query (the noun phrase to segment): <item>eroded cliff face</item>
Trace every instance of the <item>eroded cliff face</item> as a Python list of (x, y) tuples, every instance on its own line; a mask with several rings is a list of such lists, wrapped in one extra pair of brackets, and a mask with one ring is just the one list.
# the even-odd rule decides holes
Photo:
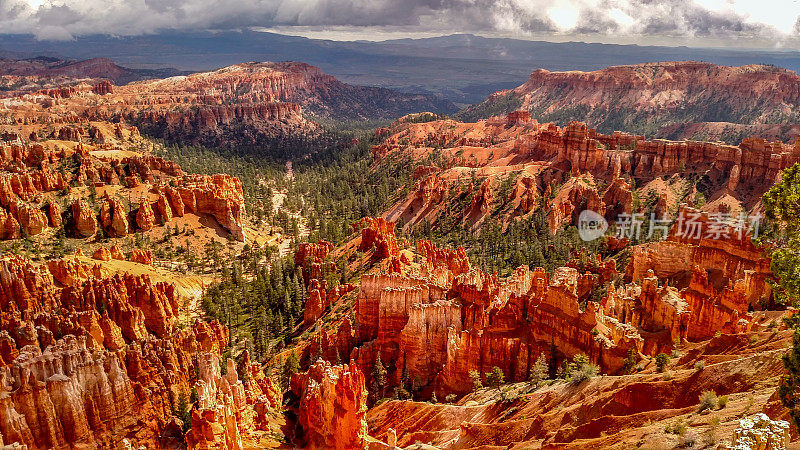
[[(541, 353), (548, 353), (554, 343), (563, 357), (572, 357), (582, 352), (611, 372), (619, 369), (629, 347), (638, 352), (644, 350), (642, 338), (604, 314), (600, 305), (591, 301), (581, 307), (578, 288), (583, 277), (593, 278), (591, 274), (580, 274), (573, 268), (561, 268), (552, 278), (541, 269), (531, 270), (522, 266), (506, 281), (471, 267), (466, 261), (427, 259), (419, 274), (372, 274), (363, 276), (357, 300), (355, 337), (360, 344), (351, 354), (365, 372), (371, 369), (378, 351), (388, 363), (390, 378), (396, 384), (408, 382), (403, 376), (416, 378), (427, 391), (442, 397), (450, 393), (464, 394), (472, 389), (469, 372), (475, 370), (482, 374), (496, 366), (501, 368), (509, 380), (526, 380), (532, 365)], [(419, 246), (433, 253), (430, 242), (420, 242)]]
[[(18, 256), (0, 259), (0, 429), (3, 442), (23, 444), (32, 449), (117, 446), (125, 439), (134, 446), (172, 447), (184, 441), (180, 420), (173, 418), (180, 395), (187, 399), (193, 387), (200, 395), (192, 413), (192, 431), (186, 439), (192, 448), (241, 448), (242, 437), (258, 423), (265, 429), (268, 409), (278, 407), (280, 394), (258, 365), (253, 366), (247, 357), (242, 369), (249, 375), (246, 384), (238, 380), (237, 367), (228, 359), (228, 375), (220, 377), (219, 358), (229, 339), (228, 330), (217, 322), (199, 322), (182, 330), (176, 327), (178, 301), (173, 284), (154, 282), (146, 275), (118, 274), (107, 276), (100, 266), (91, 267), (71, 259), (53, 260), (41, 266)], [(225, 430), (225, 439), (214, 440), (214, 446), (204, 446), (203, 432), (207, 427)]]
[[(738, 146), (710, 142), (654, 140), (621, 132), (602, 134), (579, 122), (571, 122), (562, 128), (551, 123), (541, 124), (527, 115), (517, 114), (471, 123), (442, 120), (417, 124), (400, 121), (378, 133), (385, 139), (372, 149), (376, 163), (390, 154), (401, 154), (420, 164), (414, 172), (416, 183), (410, 194), (392, 207), (385, 216), (391, 221), (403, 221), (406, 230), (426, 221), (434, 226), (441, 218), (477, 228), (496, 218), (502, 227), (514, 220), (530, 217), (542, 210), (552, 231), (576, 222), (580, 212), (588, 208), (613, 221), (621, 214), (641, 213), (673, 216), (682, 200), (690, 204), (700, 198), (713, 199), (700, 206), (707, 212), (746, 212), (757, 208), (761, 196), (778, 178), (780, 172), (800, 160), (800, 146), (754, 138), (743, 139)], [(424, 165), (423, 161), (435, 154), (438, 160), (436, 165)]]
[[(214, 71), (115, 85), (106, 80), (57, 74), (50, 70), (21, 70), (18, 75), (0, 75), (1, 81), (21, 88), (1, 94), (16, 99), (13, 105), (0, 105), (3, 114), (0, 124), (25, 124), (24, 133), (17, 135), (26, 138), (47, 129), (53, 138), (71, 140), (91, 139), (105, 143), (107, 137), (93, 129), (74, 125), (81, 122), (134, 123), (147, 134), (175, 142), (194, 142), (213, 146), (282, 144), (304, 142), (321, 134), (320, 126), (303, 116), (304, 111), (320, 117), (336, 119), (391, 119), (413, 112), (429, 110), (452, 110), (454, 105), (428, 95), (406, 94), (381, 88), (348, 85), (312, 66), (295, 62), (237, 64)], [(36, 90), (35, 85), (49, 88)], [(105, 78), (115, 78), (105, 73)]]
[[(626, 448), (637, 447), (673, 448), (682, 446), (683, 437), (665, 431), (680, 422), (687, 424), (687, 432), (703, 436), (715, 435), (718, 445), (731, 436), (752, 436), (749, 429), (743, 429), (740, 419), (761, 410), (774, 419), (787, 416), (773, 400), (778, 380), (783, 370), (779, 355), (791, 337), (791, 330), (720, 336), (699, 344), (685, 344), (687, 354), (671, 364), (669, 376), (656, 372), (650, 362), (647, 369), (635, 375), (597, 377), (579, 384), (554, 384), (532, 388), (526, 382), (503, 387), (504, 394), (501, 398), (496, 389), (485, 389), (469, 395), (454, 403), (390, 400), (370, 409), (367, 414), (370, 436), (386, 442), (395, 437), (398, 447), (410, 446), (419, 441), (440, 448), (520, 447), (525, 448)], [(731, 400), (724, 409), (697, 414), (697, 398), (705, 389), (729, 396)], [(773, 435), (769, 429), (760, 429), (755, 433), (781, 443), (790, 440), (786, 427), (776, 428)], [(758, 336), (760, 342), (748, 349), (749, 336)], [(692, 367), (699, 359), (707, 363), (702, 371)]]
[[(252, 144), (262, 139), (278, 138), (285, 133), (314, 133), (317, 129), (316, 125), (302, 118), (302, 106), (292, 99), (305, 100), (317, 83), (329, 83), (336, 80), (323, 74), (313, 67), (294, 63), (272, 64), (258, 64), (252, 63), (233, 66), (213, 72), (114, 86), (106, 80), (93, 84), (73, 82), (71, 86), (57, 90), (17, 94), (22, 106), (8, 110), (11, 123), (23, 121), (37, 130), (48, 124), (57, 123), (72, 124), (88, 121), (120, 124), (135, 122), (149, 133), (159, 137), (183, 142), (198, 141), (215, 144), (229, 143)], [(103, 143), (108, 139), (94, 128), (70, 125), (61, 127), (52, 134), (57, 139), (78, 141), (82, 139)]]
[[(250, 362), (249, 352), (245, 351), (239, 369), (231, 358), (226, 360), (227, 370), (225, 375), (220, 375), (220, 360), (216, 354), (208, 352), (201, 355), (198, 359), (198, 379), (195, 385), (199, 400), (191, 415), (192, 427), (185, 437), (189, 448), (200, 449), (242, 449), (242, 436), (255, 430), (269, 431), (269, 412), (280, 407), (282, 403), (282, 393), (272, 379), (265, 377), (260, 364)], [(246, 376), (245, 382), (239, 379), (239, 371)]]
[[(676, 223), (671, 229), (667, 240), (634, 246), (626, 274), (627, 279), (642, 283), (642, 291), (647, 291), (641, 312), (635, 312), (628, 301), (616, 296), (623, 294), (619, 291), (611, 293), (607, 299), (616, 311), (631, 310), (630, 314), (642, 316), (633, 320), (649, 322), (651, 331), (672, 329), (673, 339), (679, 329), (679, 335), (694, 340), (708, 339), (717, 331), (734, 333), (749, 329), (750, 325), (745, 311), (756, 309), (768, 309), (771, 305), (772, 292), (767, 280), (772, 278), (769, 258), (753, 245), (750, 234), (738, 231), (733, 224), (721, 227), (719, 236), (709, 236), (705, 233), (687, 233)], [(690, 208), (682, 208), (682, 215), (695, 214), (697, 223), (706, 230), (709, 225), (709, 215)], [(673, 307), (665, 311), (650, 299), (672, 297)], [(687, 322), (681, 310), (694, 311)]]
[[(496, 445), (613, 446), (623, 448), (637, 442), (663, 443), (677, 439), (662, 430), (677, 420), (693, 420), (693, 427), (714, 432), (715, 423), (724, 423), (723, 435), (733, 431), (734, 418), (756, 408), (775, 418), (787, 417), (775, 394), (783, 367), (779, 357), (792, 335), (779, 321), (786, 311), (748, 311), (753, 304), (760, 310), (769, 300), (769, 261), (745, 233), (739, 238), (733, 224), (720, 231), (731, 238), (717, 240), (685, 237), (676, 225), (664, 241), (633, 246), (629, 264), (618, 272), (615, 260), (576, 254), (576, 258), (550, 275), (541, 268), (520, 267), (504, 279), (472, 267), (463, 249), (444, 249), (420, 240), (413, 255), (398, 242), (398, 256), (385, 256), (373, 242), (390, 240), (392, 229), (379, 220), (367, 218), (362, 233), (336, 250), (323, 243), (304, 246), (296, 257), (297, 264), (309, 264), (315, 257), (344, 257), (366, 243), (370, 250), (359, 259), (374, 265), (362, 276), (354, 294), (329, 299), (338, 311), (349, 306), (355, 315), (351, 318), (322, 310), (313, 302), (307, 304), (314, 319), (303, 324), (312, 333), (299, 351), (301, 361), (310, 365), (308, 373), (293, 377), (292, 390), (298, 398), (299, 423), (309, 446), (330, 447), (339, 441), (357, 445), (358, 403), (391, 397), (366, 411), (371, 446), (386, 448), (386, 441), (402, 446), (421, 441), (442, 448), (471, 448)], [(607, 375), (582, 382), (559, 382), (536, 386), (528, 382), (534, 362), (542, 356), (553, 367), (583, 353)], [(698, 420), (696, 400), (704, 389), (731, 396), (733, 406)], [(503, 371), (508, 386), (475, 391), (470, 371), (485, 375), (496, 366)], [(386, 371), (386, 384), (375, 389), (373, 375), (378, 354)], [(667, 374), (657, 373), (653, 357), (661, 353), (673, 356)], [(351, 379), (362, 377), (370, 396), (354, 397)], [(686, 207), (683, 214), (697, 214), (699, 222), (708, 222), (708, 215)], [(331, 366), (333, 358), (351, 361), (343, 366)], [(356, 374), (339, 388), (344, 373)], [(332, 326), (314, 327), (321, 319)], [(456, 399), (436, 404), (453, 393)]]
[[(606, 373), (620, 373), (629, 354), (646, 357), (669, 352), (682, 342), (708, 340), (718, 332), (733, 333), (748, 332), (753, 326), (750, 304), (764, 301), (771, 296), (765, 280), (769, 275), (769, 260), (753, 247), (748, 236), (725, 241), (688, 241), (673, 232), (666, 241), (634, 246), (624, 282), (613, 260), (574, 261), (550, 274), (539, 268), (520, 267), (504, 280), (471, 266), (463, 249), (444, 250), (427, 241), (419, 241), (416, 250), (422, 261), (414, 265), (406, 259), (386, 255), (373, 244), (377, 233), (387, 242), (392, 230), (371, 219), (353, 248), (371, 247), (380, 269), (362, 275), (354, 302), (355, 320), (339, 322), (335, 332), (320, 332), (306, 351), (309, 358), (318, 353), (331, 360), (337, 355), (351, 359), (370, 380), (373, 366), (379, 352), (388, 372), (389, 387), (415, 388), (426, 395), (466, 394), (472, 390), (471, 370), (484, 375), (497, 365), (509, 381), (526, 381), (536, 360), (543, 354), (560, 361), (584, 353)], [(324, 314), (317, 300), (306, 305), (307, 327)], [(319, 280), (312, 280), (312, 298), (324, 298), (327, 306), (338, 293), (319, 289)], [(303, 248), (298, 258), (312, 253), (316, 246)]]
[(181, 178), (178, 189), (183, 206), (173, 207), (175, 211), (181, 212), (186, 211), (197, 214), (210, 214), (238, 240), (244, 243), (245, 237), (242, 226), (242, 219), (244, 215), (244, 196), (241, 182), (238, 178), (223, 174), (218, 174), (211, 176), (194, 176)]

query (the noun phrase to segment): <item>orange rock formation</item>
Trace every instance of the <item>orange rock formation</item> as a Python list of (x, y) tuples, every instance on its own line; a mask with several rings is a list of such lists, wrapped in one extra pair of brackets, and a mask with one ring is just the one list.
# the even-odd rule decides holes
[(291, 381), (291, 390), (300, 398), (298, 422), (304, 433), (305, 445), (309, 448), (318, 448), (345, 449), (362, 448), (366, 446), (364, 439), (367, 433), (367, 425), (365, 419), (366, 407), (366, 393), (364, 375), (355, 364), (332, 366), (325, 360), (311, 366), (307, 372), (293, 375)]
[[(185, 394), (194, 386), (201, 395), (193, 414), (204, 419), (186, 440), (196, 444), (195, 436), (208, 426), (215, 430), (221, 425), (226, 432), (223, 448), (241, 448), (241, 435), (248, 433), (257, 417), (264, 423), (267, 409), (278, 406), (280, 398), (271, 381), (258, 374), (261, 368), (245, 367), (252, 376), (245, 387), (237, 378), (237, 370), (230, 359), (228, 375), (220, 378), (218, 357), (228, 340), (228, 330), (217, 323), (196, 322), (193, 327), (179, 331), (174, 327), (178, 306), (174, 286), (164, 283), (153, 283), (148, 276), (126, 274), (101, 277), (98, 270), (68, 259), (50, 261), (47, 266), (38, 266), (20, 257), (11, 256), (0, 261), (0, 349), (0, 435), (5, 443), (18, 443), (29, 448), (63, 448), (92, 446), (105, 442), (117, 442), (124, 436), (138, 446), (170, 447), (184, 440), (181, 435), (170, 437), (172, 406), (181, 392)], [(193, 380), (196, 369), (201, 376)]]

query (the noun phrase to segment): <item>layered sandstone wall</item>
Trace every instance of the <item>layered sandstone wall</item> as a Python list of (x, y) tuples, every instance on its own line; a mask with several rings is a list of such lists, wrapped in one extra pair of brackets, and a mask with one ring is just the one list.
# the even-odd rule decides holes
[[(759, 138), (745, 138), (736, 146), (716, 142), (653, 140), (621, 132), (602, 134), (580, 122), (571, 122), (562, 127), (552, 124), (518, 120), (518, 115), (512, 113), (505, 121), (500, 118), (468, 123), (446, 120), (417, 124), (399, 122), (385, 132), (383, 142), (372, 149), (375, 160), (381, 160), (391, 152), (401, 152), (422, 163), (425, 156), (436, 154), (440, 156), (436, 166), (420, 165), (414, 173), (418, 181), (412, 193), (393, 207), (387, 215), (393, 220), (402, 218), (411, 228), (425, 221), (434, 225), (446, 209), (466, 224), (477, 228), (489, 217), (498, 218), (504, 224), (520, 217), (528, 217), (539, 207), (544, 207), (550, 228), (554, 231), (566, 224), (575, 224), (579, 211), (590, 209), (614, 221), (621, 214), (643, 212), (643, 201), (635, 201), (652, 190), (657, 196), (653, 208), (658, 217), (675, 211), (679, 201), (661, 187), (669, 176), (684, 177), (686, 173), (705, 175), (704, 193), (710, 198), (719, 195), (735, 197), (736, 208), (751, 209), (782, 170), (800, 161), (800, 144), (791, 145)], [(496, 195), (509, 177), (516, 177), (511, 193), (502, 198)], [(470, 199), (467, 205), (459, 205), (462, 198)], [(641, 188), (652, 182), (654, 187)]]
[[(378, 353), (388, 371), (388, 384), (429, 394), (466, 393), (472, 389), (471, 370), (483, 374), (498, 366), (510, 382), (526, 380), (533, 365), (542, 353), (559, 361), (584, 353), (606, 373), (619, 373), (628, 354), (653, 356), (670, 352), (678, 341), (708, 339), (718, 332), (738, 333), (752, 328), (748, 296), (763, 295), (766, 288), (757, 268), (768, 268), (761, 255), (747, 240), (732, 240), (723, 245), (685, 242), (673, 235), (669, 240), (635, 247), (628, 270), (629, 278), (621, 283), (614, 261), (575, 260), (550, 275), (540, 268), (519, 267), (506, 280), (471, 267), (463, 249), (446, 250), (422, 240), (416, 245), (423, 261), (400, 272), (377, 271), (363, 274), (356, 298), (354, 327), (349, 320), (341, 323), (335, 331), (323, 332), (313, 339), (313, 351), (332, 361), (335, 355), (349, 357), (369, 381)], [(725, 275), (725, 283), (716, 287), (708, 274)], [(319, 309), (313, 301), (311, 317), (318, 317)], [(605, 296), (594, 296), (598, 289), (605, 289)], [(709, 252), (723, 252), (713, 258)], [(695, 269), (706, 266), (711, 272)], [(718, 273), (714, 261), (720, 262)], [(679, 283), (685, 273), (685, 284)]]

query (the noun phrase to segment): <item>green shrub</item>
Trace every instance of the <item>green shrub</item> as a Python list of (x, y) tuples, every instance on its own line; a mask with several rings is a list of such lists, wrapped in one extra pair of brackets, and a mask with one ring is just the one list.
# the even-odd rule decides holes
[(570, 380), (575, 383), (580, 383), (596, 376), (599, 372), (599, 367), (596, 365), (591, 363), (588, 357), (583, 354), (578, 354), (573, 359), (572, 368), (570, 371)]
[(658, 372), (663, 372), (666, 366), (669, 364), (670, 358), (666, 353), (659, 353), (656, 357), (656, 367)]
[(394, 395), (396, 399), (403, 400), (411, 398), (411, 395), (409, 391), (402, 387), (398, 386), (394, 388)]
[(694, 365), (694, 369), (699, 370), (703, 370), (705, 366), (705, 361), (703, 360), (698, 360)]
[(575, 369), (574, 364), (569, 362), (568, 360), (564, 360), (557, 370), (556, 375), (559, 379), (568, 380), (571, 378), (572, 373)]
[(706, 431), (704, 441), (707, 446), (714, 446), (717, 442), (717, 438), (716, 434), (717, 428), (719, 424), (719, 418), (715, 417), (710, 421), (708, 430)]
[(530, 370), (529, 379), (531, 383), (534, 387), (538, 387), (543, 381), (547, 380), (548, 376), (548, 370), (547, 361), (545, 355), (542, 353), (531, 368)]
[(671, 425), (667, 425), (664, 430), (666, 434), (673, 434), (681, 436), (685, 435), (688, 428), (682, 418), (679, 418), (676, 422)]
[(628, 349), (627, 355), (624, 361), (623, 369), (626, 374), (630, 374), (634, 372), (636, 368), (637, 363), (639, 359), (638, 353), (635, 348), (632, 347)]
[(717, 407), (718, 402), (718, 398), (716, 394), (713, 390), (707, 390), (700, 393), (699, 399), (698, 412), (701, 412), (707, 409), (713, 409)]
[(572, 373), (571, 381), (575, 383), (580, 383), (584, 381), (592, 378), (596, 376), (599, 372), (599, 367), (594, 364), (588, 363), (580, 366)]

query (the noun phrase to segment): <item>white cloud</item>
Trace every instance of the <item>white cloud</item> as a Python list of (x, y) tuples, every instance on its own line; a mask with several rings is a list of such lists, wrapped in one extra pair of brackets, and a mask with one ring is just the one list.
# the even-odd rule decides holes
[(552, 7), (547, 10), (548, 17), (553, 21), (559, 30), (566, 31), (573, 29), (577, 24), (579, 16), (579, 12), (571, 6), (556, 6)]
[(632, 17), (621, 10), (617, 8), (612, 8), (614, 9), (609, 10), (609, 17), (613, 20), (618, 24), (624, 28), (628, 28), (633, 25), (635, 21)]

